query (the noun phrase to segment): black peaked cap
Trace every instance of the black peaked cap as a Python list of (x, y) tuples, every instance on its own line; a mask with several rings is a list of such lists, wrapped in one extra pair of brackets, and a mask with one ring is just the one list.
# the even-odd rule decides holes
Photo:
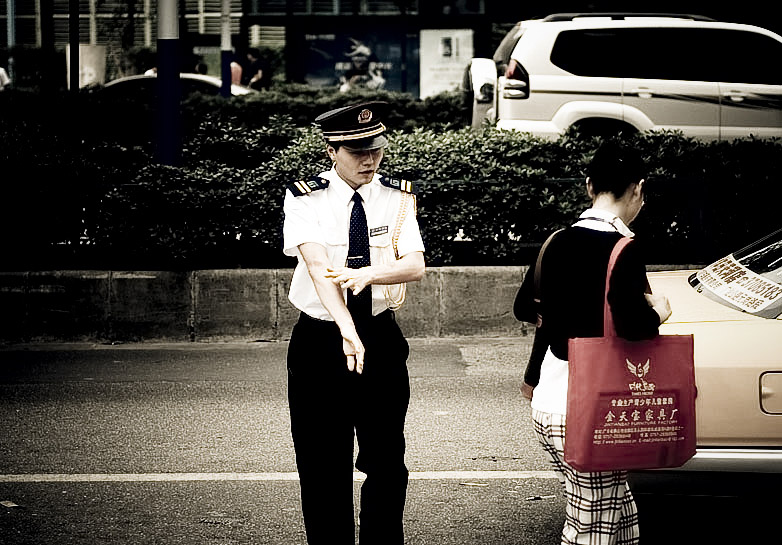
[(388, 143), (385, 136), (386, 128), (383, 122), (389, 107), (389, 103), (382, 101), (373, 101), (344, 107), (331, 110), (320, 115), (315, 119), (315, 123), (319, 125), (327, 142), (335, 144), (339, 144), (354, 150), (368, 150), (383, 147)]

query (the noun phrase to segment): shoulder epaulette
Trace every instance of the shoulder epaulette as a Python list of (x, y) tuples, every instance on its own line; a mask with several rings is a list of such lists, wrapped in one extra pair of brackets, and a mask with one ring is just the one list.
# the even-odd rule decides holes
[(393, 178), (384, 176), (381, 176), (379, 181), (382, 185), (408, 193), (417, 194), (418, 190), (417, 186), (411, 181), (397, 178)]
[(287, 188), (291, 191), (294, 196), (299, 196), (306, 195), (318, 190), (324, 189), (329, 186), (329, 181), (319, 176), (314, 176), (307, 180), (301, 180), (288, 184)]

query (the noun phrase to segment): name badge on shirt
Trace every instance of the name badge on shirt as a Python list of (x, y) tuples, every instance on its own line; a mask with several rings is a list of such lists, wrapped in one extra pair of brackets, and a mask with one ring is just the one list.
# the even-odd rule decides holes
[(380, 227), (372, 228), (369, 233), (370, 237), (388, 233), (388, 226), (382, 226)]

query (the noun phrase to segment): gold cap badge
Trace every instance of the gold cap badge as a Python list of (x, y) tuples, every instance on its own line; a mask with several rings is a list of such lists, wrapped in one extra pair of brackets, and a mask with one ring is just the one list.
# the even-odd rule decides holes
[(359, 113), (358, 118), (358, 122), (363, 124), (364, 123), (369, 123), (372, 119), (373, 115), (371, 110), (367, 109), (364, 109)]

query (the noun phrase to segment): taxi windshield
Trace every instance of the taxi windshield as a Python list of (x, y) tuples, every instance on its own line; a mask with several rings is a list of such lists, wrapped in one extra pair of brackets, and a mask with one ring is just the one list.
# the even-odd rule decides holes
[(729, 255), (711, 264), (690, 277), (689, 282), (700, 293), (725, 305), (758, 316), (768, 318), (778, 318), (782, 313), (782, 228), (740, 250)]

